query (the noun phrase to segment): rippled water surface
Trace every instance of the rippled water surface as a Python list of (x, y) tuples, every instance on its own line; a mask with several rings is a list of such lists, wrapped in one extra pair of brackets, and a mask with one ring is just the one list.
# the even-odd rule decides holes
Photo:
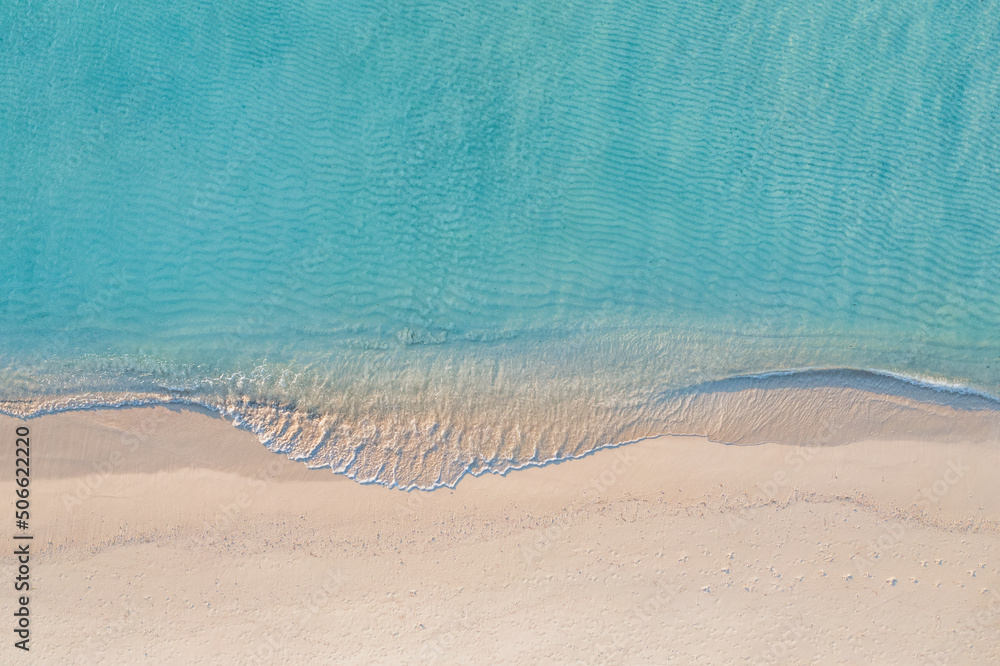
[(363, 479), (402, 486), (451, 484), (466, 471), (499, 470), (587, 452), (596, 447), (679, 429), (691, 390), (715, 391), (725, 378), (807, 367), (878, 370), (1000, 393), (1000, 5), (996, 1), (519, 2), (323, 1), (114, 3), (5, 2), (0, 11), (0, 397), (9, 413), (165, 399), (204, 404), (255, 430), (272, 449)]

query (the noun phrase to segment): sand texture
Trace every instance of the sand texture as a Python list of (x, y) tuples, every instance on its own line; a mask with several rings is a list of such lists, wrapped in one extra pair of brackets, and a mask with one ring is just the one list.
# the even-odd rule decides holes
[[(1000, 566), (995, 557), (1000, 541), (1000, 447), (993, 441), (882, 440), (808, 448), (783, 445), (726, 446), (698, 437), (662, 437), (546, 467), (464, 479), (453, 489), (407, 492), (356, 483), (325, 470), (311, 470), (266, 450), (255, 437), (204, 411), (152, 407), (57, 414), (27, 421), (32, 436), (32, 649), (28, 656), (14, 649), (9, 630), (0, 651), (2, 663), (75, 664), (533, 663), (894, 664), (996, 663), (1000, 658)], [(18, 420), (5, 418), (1, 495), (13, 513), (13, 439)], [(4, 547), (3, 586), (13, 579), (13, 557)], [(11, 617), (12, 592), (0, 597), (0, 615)]]

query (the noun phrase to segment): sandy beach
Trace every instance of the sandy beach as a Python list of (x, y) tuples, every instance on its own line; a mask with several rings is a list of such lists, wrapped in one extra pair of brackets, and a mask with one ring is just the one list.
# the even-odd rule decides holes
[(0, 9), (0, 583), (0, 666), (198, 665), (920, 665), (1000, 663), (1000, 2), (757, 1), (633, 2), (266, 1), (179, 0), (168, 2), (6, 2)]
[[(726, 446), (698, 437), (660, 437), (547, 467), (463, 479), (454, 489), (408, 492), (356, 483), (325, 470), (312, 470), (268, 451), (249, 433), (206, 411), (153, 407), (63, 413), (25, 421), (3, 418), (5, 474), (0, 489), (12, 515), (14, 428), (27, 423), (32, 440), (31, 652), (15, 651), (9, 630), (2, 649), (4, 663), (72, 664), (435, 663), (735, 663), (903, 664), (990, 663), (1000, 660), (1000, 566), (994, 557), (1000, 542), (1000, 447), (993, 441), (876, 440), (809, 448), (782, 445)], [(5, 547), (2, 563), (5, 582), (14, 577), (14, 559)], [(3, 594), (0, 612), (11, 618), (13, 596)]]

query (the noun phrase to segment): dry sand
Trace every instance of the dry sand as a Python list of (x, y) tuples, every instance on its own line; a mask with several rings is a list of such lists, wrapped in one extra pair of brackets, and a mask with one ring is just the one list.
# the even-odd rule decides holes
[[(266, 451), (253, 436), (206, 412), (155, 407), (59, 414), (29, 420), (32, 440), (32, 643), (27, 655), (13, 648), (13, 546), (4, 547), (1, 615), (8, 618), (0, 662), (49, 664), (566, 663), (781, 663), (999, 663), (1000, 622), (1000, 446), (995, 442), (868, 441), (830, 447), (726, 446), (695, 437), (664, 437), (541, 468), (461, 480), (456, 489), (409, 493), (355, 483), (324, 470), (311, 470)], [(4, 418), (0, 493), (9, 507), (5, 540), (12, 545), (14, 419)]]

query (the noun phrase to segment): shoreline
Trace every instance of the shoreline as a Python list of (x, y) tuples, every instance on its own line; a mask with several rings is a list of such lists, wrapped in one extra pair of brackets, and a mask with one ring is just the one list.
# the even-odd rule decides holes
[[(1000, 570), (991, 555), (1000, 543), (1000, 448), (989, 443), (888, 440), (819, 447), (720, 445), (698, 437), (665, 437), (601, 451), (557, 464), (463, 479), (455, 488), (421, 492), (367, 485), (272, 454), (251, 434), (207, 413), (166, 407), (69, 412), (32, 419), (32, 491), (36, 546), (33, 648), (39, 663), (130, 661), (206, 663), (335, 660), (381, 663), (513, 663), (534, 658), (559, 663), (626, 663), (707, 658), (713, 663), (840, 663), (872, 658), (884, 663), (946, 663), (997, 658), (994, 633), (1000, 622)], [(18, 419), (0, 418), (11, 437)], [(12, 498), (12, 483), (4, 477), (0, 491)], [(12, 469), (11, 451), (4, 449), (3, 464)], [(12, 612), (6, 596), (0, 612)]]
[[(879, 370), (805, 368), (729, 377), (665, 392), (657, 399), (662, 405), (648, 408), (662, 415), (663, 427), (650, 426), (628, 438), (601, 443), (580, 451), (538, 459), (495, 458), (469, 463), (449, 480), (438, 480), (429, 485), (383, 478), (379, 474), (359, 478), (352, 461), (340, 462), (340, 469), (323, 454), (329, 430), (323, 425), (327, 417), (298, 411), (275, 403), (238, 402), (234, 407), (192, 398), (152, 394), (116, 400), (97, 399), (88, 394), (69, 398), (67, 404), (32, 410), (12, 410), (13, 401), (0, 401), (0, 417), (35, 419), (51, 415), (165, 407), (204, 413), (252, 434), (265, 446), (318, 469), (330, 468), (358, 482), (400, 489), (430, 491), (440, 488), (455, 488), (466, 476), (504, 475), (526, 469), (551, 466), (660, 437), (704, 437), (715, 443), (744, 445), (777, 444), (813, 446), (841, 445), (862, 440), (914, 437), (944, 441), (986, 441), (1000, 446), (1000, 398), (975, 388)], [(451, 429), (432, 419), (423, 425), (431, 431)], [(454, 466), (445, 459), (442, 470)]]

